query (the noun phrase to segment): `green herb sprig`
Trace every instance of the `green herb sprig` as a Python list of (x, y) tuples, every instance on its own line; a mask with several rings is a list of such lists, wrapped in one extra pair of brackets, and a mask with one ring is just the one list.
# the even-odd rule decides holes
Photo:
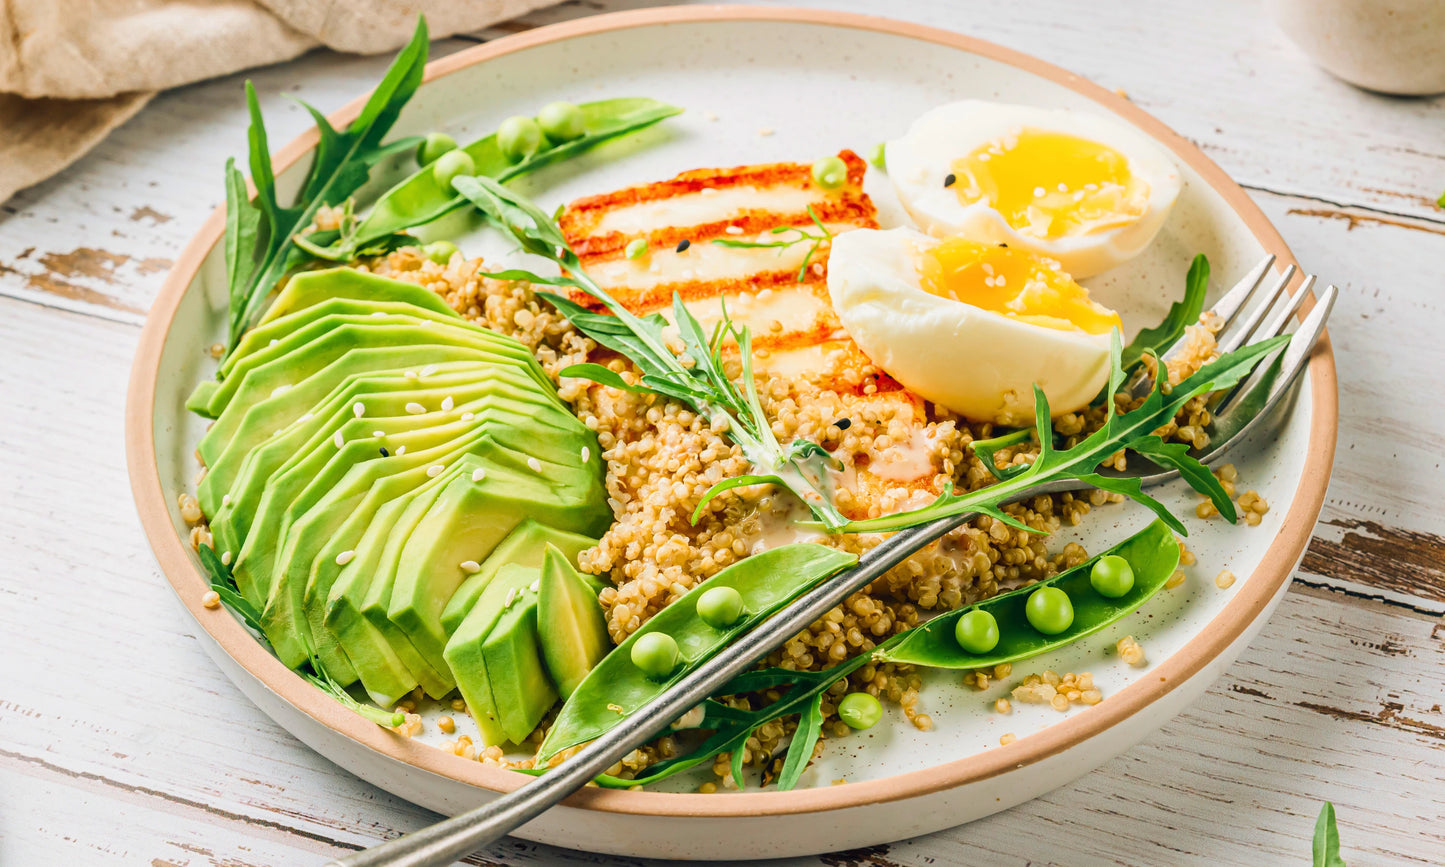
[(1325, 801), (1322, 807), (1315, 826), (1312, 847), (1313, 867), (1347, 867), (1340, 853), (1340, 840), (1336, 822), (1335, 811), (1331, 802)]
[(337, 131), (319, 110), (301, 101), (314, 120), (319, 136), (313, 160), (301, 189), (289, 207), (280, 203), (263, 119), (253, 84), (246, 82), (246, 97), (250, 117), (249, 138), (249, 163), (256, 190), (254, 202), (248, 197), (245, 178), (232, 159), (226, 163), (226, 204), (225, 251), (230, 310), (228, 349), (233, 349), (246, 330), (260, 314), (271, 291), (288, 272), (308, 259), (308, 253), (292, 243), (299, 233), (312, 224), (320, 207), (342, 204), (367, 182), (372, 168), (386, 156), (415, 147), (419, 139), (410, 137), (382, 144), (404, 106), (421, 83), (428, 52), (428, 33), (424, 17), (420, 19), (410, 43), (401, 51), (355, 120), (343, 130)]
[[(1234, 506), (1218, 479), (1180, 443), (1167, 443), (1154, 432), (1169, 423), (1190, 399), (1234, 386), (1252, 371), (1261, 360), (1290, 340), (1286, 334), (1220, 356), (1165, 393), (1166, 372), (1160, 364), (1152, 391), (1138, 408), (1123, 414), (1110, 413), (1102, 427), (1070, 449), (1057, 449), (1053, 444), (1049, 407), (1042, 390), (1035, 386), (1035, 432), (1041, 452), (1031, 464), (996, 468), (991, 457), (997, 449), (1022, 441), (1018, 432), (978, 444), (985, 465), (999, 481), (993, 485), (963, 494), (954, 494), (951, 487), (928, 506), (869, 520), (849, 522), (841, 528), (842, 532), (887, 532), (906, 528), (949, 516), (980, 512), (1019, 529), (1037, 532), (1002, 510), (1002, 505), (1015, 501), (1030, 489), (1043, 484), (1069, 480), (1124, 495), (1149, 508), (1176, 532), (1187, 536), (1187, 527), (1158, 501), (1144, 493), (1138, 477), (1108, 476), (1096, 472), (1099, 466), (1122, 450), (1130, 450), (1160, 465), (1178, 470), (1186, 482), (1209, 499), (1232, 524), (1237, 518)], [(1117, 393), (1126, 375), (1121, 360), (1122, 348), (1116, 331), (1111, 346), (1111, 371), (1108, 394)]]
[[(706, 493), (691, 517), (696, 521), (711, 498), (733, 488), (764, 484), (781, 485), (800, 497), (820, 524), (834, 530), (848, 521), (836, 508), (827, 489), (827, 467), (832, 459), (816, 442), (796, 440), (784, 447), (775, 437), (755, 389), (750, 331), (733, 323), (726, 313), (709, 336), (675, 293), (671, 310), (684, 348), (680, 356), (669, 348), (663, 333), (669, 322), (658, 313), (637, 317), (587, 275), (556, 222), (524, 197), (490, 178), (461, 176), (453, 180), (454, 188), (518, 241), (523, 251), (554, 261), (566, 273), (548, 278), (519, 268), (491, 274), (495, 278), (575, 288), (600, 302), (612, 315), (598, 313), (555, 293), (539, 292), (585, 335), (632, 360), (642, 371), (641, 387), (633, 386), (608, 369), (595, 364), (577, 364), (561, 371), (560, 376), (584, 378), (612, 387), (653, 392), (682, 401), (713, 422), (722, 422), (731, 440), (739, 446), (758, 472), (720, 482)], [(742, 358), (741, 387), (727, 376), (722, 351), (727, 340), (736, 341)]]
[(795, 233), (796, 237), (771, 241), (749, 241), (730, 239), (715, 239), (711, 242), (715, 245), (729, 248), (744, 249), (769, 248), (777, 250), (780, 257), (784, 251), (798, 244), (808, 243), (810, 245), (797, 273), (796, 282), (802, 283), (805, 279), (808, 268), (821, 246), (826, 242), (831, 242), (835, 235), (819, 220), (810, 203), (806, 208), (807, 214), (820, 233), (815, 234), (798, 227), (781, 226), (772, 228), (768, 234), (776, 235)]

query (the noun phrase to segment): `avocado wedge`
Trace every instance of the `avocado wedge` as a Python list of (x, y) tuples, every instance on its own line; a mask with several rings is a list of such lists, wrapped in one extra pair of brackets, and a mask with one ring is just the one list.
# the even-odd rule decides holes
[(539, 644), (549, 677), (565, 701), (585, 677), (610, 650), (612, 645), (608, 634), (605, 615), (592, 588), (572, 565), (570, 558), (550, 543), (546, 548), (538, 592), (537, 623)]
[(583, 550), (596, 546), (596, 538), (559, 530), (529, 518), (520, 523), (481, 563), (479, 572), (468, 577), (453, 595), (442, 614), (442, 626), (448, 635), (453, 634), (481, 596), (486, 587), (500, 569), (509, 564), (541, 568), (548, 547), (557, 547), (572, 563)]

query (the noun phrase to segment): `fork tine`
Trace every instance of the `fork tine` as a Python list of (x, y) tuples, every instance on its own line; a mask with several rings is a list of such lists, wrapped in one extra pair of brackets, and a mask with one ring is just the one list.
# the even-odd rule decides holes
[[(1258, 342), (1278, 335), (1284, 332), (1292, 315), (1311, 290), (1316, 280), (1315, 275), (1307, 275), (1300, 287), (1294, 294), (1286, 298), (1285, 302), (1272, 318), (1252, 336), (1252, 342)], [(1265, 375), (1266, 365), (1261, 365), (1256, 373), (1231, 390), (1216, 395), (1211, 402), (1211, 411), (1217, 414), (1225, 413), (1238, 397), (1246, 394), (1258, 386)]]
[[(1318, 298), (1315, 305), (1293, 334), (1283, 353), (1272, 363), (1262, 363), (1232, 395), (1228, 406), (1218, 410), (1210, 426), (1211, 447), (1200, 459), (1206, 463), (1216, 463), (1254, 427), (1287, 392), (1304, 369), (1315, 344), (1324, 330), (1326, 321), (1338, 296), (1338, 289), (1330, 284)], [(1299, 301), (1306, 294), (1302, 291), (1297, 294)]]
[(1224, 331), (1233, 322), (1270, 270), (1276, 258), (1273, 254), (1269, 254), (1249, 272), (1211, 308), (1210, 313), (1220, 321), (1220, 330)]
[(1231, 352), (1243, 346), (1267, 315), (1270, 308), (1285, 290), (1297, 271), (1295, 265), (1289, 265), (1274, 282), (1273, 286), (1266, 291), (1263, 298), (1253, 311), (1238, 328), (1221, 329), (1222, 339), (1218, 340), (1220, 354)]

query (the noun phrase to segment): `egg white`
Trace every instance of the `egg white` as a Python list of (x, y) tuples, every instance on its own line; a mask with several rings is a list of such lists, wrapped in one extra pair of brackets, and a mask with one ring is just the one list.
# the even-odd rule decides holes
[[(938, 106), (916, 119), (904, 136), (886, 144), (888, 174), (902, 204), (921, 229), (935, 237), (960, 236), (973, 240), (1008, 244), (1056, 259), (1073, 278), (1081, 279), (1106, 271), (1139, 254), (1157, 235), (1181, 189), (1181, 173), (1168, 153), (1150, 138), (1121, 122), (1103, 116), (1064, 109), (1049, 109), (976, 100), (966, 100)], [(1042, 239), (1017, 231), (986, 200), (963, 206), (955, 189), (943, 185), (954, 161), (993, 141), (1027, 127), (1077, 136), (1113, 148), (1126, 158), (1131, 174), (1149, 185), (1148, 201), (1144, 214), (1132, 222), (1056, 239)]]
[(828, 262), (828, 286), (832, 303), (847, 332), (870, 359), (911, 391), (970, 419), (1020, 425), (1033, 421), (1033, 384), (1041, 386), (1054, 416), (1084, 408), (1106, 384), (1109, 367), (1110, 334), (1095, 335), (1047, 328), (929, 293), (921, 288), (920, 261), (924, 253), (941, 242), (907, 227), (888, 230), (860, 229), (840, 234), (833, 240)]

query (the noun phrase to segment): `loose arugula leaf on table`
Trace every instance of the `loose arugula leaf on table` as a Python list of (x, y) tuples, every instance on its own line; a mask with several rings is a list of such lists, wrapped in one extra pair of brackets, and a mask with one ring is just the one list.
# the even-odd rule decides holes
[(1322, 807), (1316, 823), (1313, 840), (1313, 867), (1347, 867), (1340, 853), (1340, 840), (1336, 823), (1335, 811), (1331, 802), (1325, 801)]
[(366, 182), (374, 165), (387, 155), (416, 146), (415, 137), (382, 145), (403, 107), (420, 85), (428, 51), (426, 19), (421, 18), (410, 42), (397, 57), (357, 117), (345, 130), (337, 131), (318, 110), (302, 102), (314, 120), (320, 137), (303, 186), (289, 207), (279, 201), (264, 122), (254, 87), (247, 81), (246, 95), (251, 124), (248, 131), (250, 169), (256, 190), (254, 201), (246, 200), (244, 180), (231, 161), (226, 170), (227, 212), (226, 243), (228, 285), (230, 301), (229, 348), (234, 348), (243, 333), (259, 315), (270, 292), (289, 271), (306, 261), (307, 253), (292, 242), (300, 231), (311, 225), (320, 207), (342, 204)]
[[(565, 271), (563, 276), (547, 277), (515, 269), (488, 275), (502, 279), (524, 280), (540, 285), (573, 287), (599, 302), (611, 315), (596, 312), (556, 293), (538, 292), (586, 336), (631, 360), (642, 372), (641, 385), (651, 391), (683, 402), (711, 421), (724, 423), (729, 436), (758, 470), (746, 483), (731, 479), (708, 491), (694, 516), (695, 521), (708, 501), (722, 491), (748, 484), (774, 483), (795, 492), (824, 527), (837, 528), (846, 522), (826, 491), (826, 452), (815, 444), (791, 444), (785, 448), (776, 440), (757, 393), (752, 370), (752, 349), (749, 329), (735, 325), (723, 307), (721, 321), (709, 336), (677, 294), (672, 306), (673, 321), (683, 345), (682, 356), (671, 351), (663, 331), (670, 325), (660, 314), (636, 316), (588, 276), (554, 220), (521, 195), (490, 178), (461, 176), (452, 185), (486, 216), (514, 237), (523, 251), (548, 259)], [(730, 339), (738, 345), (742, 367), (741, 387), (727, 376), (723, 355), (724, 343)], [(611, 386), (616, 376), (578, 365), (563, 375), (585, 376)]]
[(1162, 354), (1177, 342), (1189, 325), (1197, 323), (1202, 313), (1209, 280), (1210, 270), (1207, 258), (1201, 253), (1194, 257), (1186, 277), (1185, 295), (1181, 300), (1172, 304), (1163, 321), (1157, 326), (1141, 330), (1134, 340), (1124, 347), (1121, 359), (1122, 369), (1127, 373), (1141, 362), (1144, 355), (1149, 353)]
[[(1148, 507), (1180, 534), (1187, 535), (1185, 527), (1157, 501), (1143, 493), (1137, 479), (1102, 476), (1095, 469), (1122, 449), (1141, 451), (1177, 469), (1196, 490), (1209, 497), (1222, 514), (1234, 516), (1233, 505), (1223, 490), (1205, 466), (1184, 451), (1159, 446), (1156, 431), (1173, 420), (1177, 413), (1194, 397), (1232, 387), (1250, 373), (1258, 363), (1290, 340), (1286, 334), (1220, 356), (1165, 393), (1163, 387), (1167, 375), (1160, 364), (1153, 390), (1140, 406), (1124, 414), (1110, 413), (1102, 427), (1070, 449), (1054, 448), (1047, 401), (1040, 389), (1035, 388), (1035, 420), (1040, 453), (1031, 465), (996, 472), (1002, 480), (991, 486), (963, 494), (954, 494), (950, 488), (928, 506), (871, 520), (848, 522), (841, 532), (873, 532), (897, 530), (947, 516), (976, 512), (989, 515), (1021, 529), (1031, 529), (1001, 511), (1001, 506), (1015, 500), (1033, 486), (1063, 480), (1073, 480), (1123, 494)], [(1111, 351), (1110, 393), (1116, 392), (1123, 377), (1120, 346), (1116, 331)]]

